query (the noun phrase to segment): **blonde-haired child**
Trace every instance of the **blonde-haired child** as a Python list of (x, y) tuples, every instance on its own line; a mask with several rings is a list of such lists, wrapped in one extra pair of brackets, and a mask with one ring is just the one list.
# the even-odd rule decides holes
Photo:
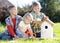
[(32, 13), (27, 13), (23, 16), (23, 20), (19, 23), (19, 27), (18, 27), (20, 32), (22, 33), (22, 37), (25, 38), (29, 38), (29, 37), (33, 38), (33, 34), (30, 24), (32, 22), (33, 18), (31, 14)]

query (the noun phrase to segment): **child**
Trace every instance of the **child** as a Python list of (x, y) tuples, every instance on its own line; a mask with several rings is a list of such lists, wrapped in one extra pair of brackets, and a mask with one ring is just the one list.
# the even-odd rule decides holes
[[(15, 6), (10, 6), (7, 8), (10, 14), (10, 16), (5, 19), (7, 30), (3, 33), (0, 35), (0, 39), (6, 40), (7, 39), (14, 39), (12, 38), (18, 39), (19, 38), (16, 33), (16, 30), (20, 21), (22, 20), (22, 17), (18, 15), (17, 14), (17, 8), (16, 10)], [(17, 30), (17, 32), (18, 32), (18, 31)]]
[(31, 38), (29, 37), (33, 38), (33, 34), (30, 24), (32, 22), (33, 18), (30, 13), (26, 13), (23, 17), (23, 20), (19, 23), (19, 27), (18, 28), (20, 29), (18, 29), (22, 34), (23, 38)]
[[(34, 27), (33, 30), (36, 34), (36, 37), (41, 37), (40, 31), (41, 31), (40, 25), (41, 25), (43, 21), (47, 21), (48, 22), (52, 25), (55, 24), (50, 20), (49, 19), (44, 13), (40, 12), (42, 8), (40, 3), (38, 2), (34, 2), (32, 6), (32, 12), (31, 13), (33, 17), (33, 25), (35, 25), (35, 27), (33, 26)], [(37, 24), (37, 28), (36, 26)]]

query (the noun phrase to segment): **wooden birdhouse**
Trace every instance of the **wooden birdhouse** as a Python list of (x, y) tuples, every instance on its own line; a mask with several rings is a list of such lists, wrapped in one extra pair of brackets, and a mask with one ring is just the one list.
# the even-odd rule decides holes
[(51, 24), (49, 22), (45, 21), (44, 21), (41, 26), (41, 38), (51, 38), (52, 40), (53, 36), (53, 28)]

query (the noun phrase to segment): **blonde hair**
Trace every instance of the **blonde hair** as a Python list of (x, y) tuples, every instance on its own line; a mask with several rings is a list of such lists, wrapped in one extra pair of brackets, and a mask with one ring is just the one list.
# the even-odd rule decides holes
[(26, 20), (29, 16), (33, 21), (33, 17), (32, 14), (28, 12), (29, 13), (27, 13), (23, 16), (23, 20)]
[(38, 5), (39, 5), (39, 6), (42, 10), (41, 4), (38, 2), (33, 2), (32, 7), (34, 7)]

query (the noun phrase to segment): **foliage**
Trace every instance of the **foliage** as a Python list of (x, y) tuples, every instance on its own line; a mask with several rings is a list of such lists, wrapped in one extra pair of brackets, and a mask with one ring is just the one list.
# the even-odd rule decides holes
[(48, 16), (49, 16), (50, 19), (55, 22), (60, 22), (60, 19), (57, 18), (60, 18), (59, 15), (60, 17), (60, 2), (57, 0), (42, 0), (44, 1), (39, 3), (41, 3), (43, 7), (42, 12), (43, 12)]

